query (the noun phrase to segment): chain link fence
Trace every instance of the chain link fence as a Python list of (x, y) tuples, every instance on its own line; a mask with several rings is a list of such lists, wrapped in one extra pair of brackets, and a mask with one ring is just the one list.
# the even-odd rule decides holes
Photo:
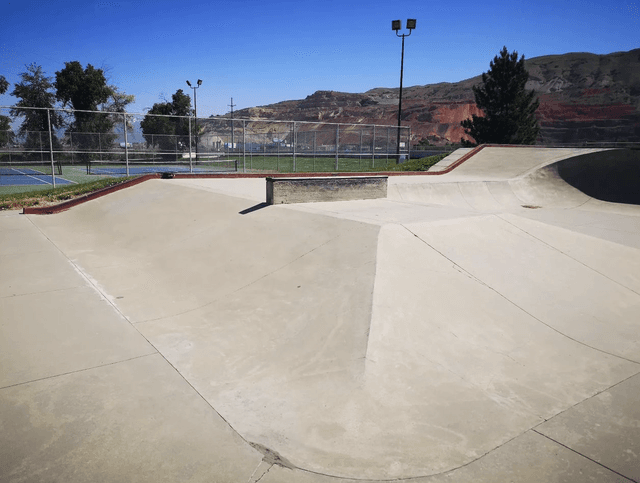
[(17, 112), (10, 107), (0, 107), (0, 173), (17, 174), (32, 169), (45, 174), (62, 173), (64, 166), (85, 169), (88, 174), (123, 175), (165, 171), (199, 173), (239, 171), (244, 172), (300, 172), (365, 171), (410, 157), (410, 127), (337, 123), (267, 120), (263, 119), (234, 119), (226, 117), (201, 118), (147, 114), (24, 108)]

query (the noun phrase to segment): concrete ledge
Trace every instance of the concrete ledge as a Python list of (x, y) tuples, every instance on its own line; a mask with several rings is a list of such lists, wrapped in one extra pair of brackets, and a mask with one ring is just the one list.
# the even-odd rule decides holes
[(374, 176), (340, 177), (331, 176), (331, 177), (266, 177), (267, 204), (280, 204), (314, 202), (355, 200), (385, 198), (387, 194), (387, 176)]

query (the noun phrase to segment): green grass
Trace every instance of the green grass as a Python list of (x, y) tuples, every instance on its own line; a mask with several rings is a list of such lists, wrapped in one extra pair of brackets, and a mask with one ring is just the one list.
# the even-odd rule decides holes
[[(295, 171), (293, 164), (293, 155), (267, 156), (253, 156), (247, 155), (244, 162), (247, 172), (277, 172), (281, 173), (304, 172), (367, 172), (390, 171), (425, 171), (451, 153), (443, 153), (438, 155), (407, 161), (401, 164), (396, 164), (394, 157), (375, 158), (364, 156), (360, 158), (354, 157), (338, 157), (337, 168), (335, 156), (312, 157), (296, 156), (295, 163)], [(238, 172), (243, 170), (243, 159), (240, 155), (238, 159)]]
[(376, 157), (374, 160), (371, 156), (353, 157), (339, 157), (337, 161), (337, 170), (335, 155), (310, 157), (297, 155), (295, 159), (295, 171), (294, 168), (294, 160), (292, 154), (270, 155), (255, 155), (247, 154), (244, 159), (241, 155), (237, 157), (238, 163), (238, 171), (242, 172), (243, 166), (243, 161), (247, 172), (285, 173), (302, 172), (366, 172), (375, 170), (388, 164), (391, 158), (384, 158)]
[(397, 164), (393, 163), (378, 169), (380, 171), (427, 171), (432, 166), (449, 155), (451, 153), (443, 153), (436, 155), (407, 161), (401, 164)]
[(29, 186), (29, 191), (19, 192), (5, 192), (3, 186), (0, 192), (0, 210), (17, 209), (27, 206), (32, 206), (45, 205), (64, 201), (111, 186), (133, 179), (135, 177), (121, 177), (119, 178), (105, 178), (80, 184), (68, 185), (53, 188), (46, 186)]

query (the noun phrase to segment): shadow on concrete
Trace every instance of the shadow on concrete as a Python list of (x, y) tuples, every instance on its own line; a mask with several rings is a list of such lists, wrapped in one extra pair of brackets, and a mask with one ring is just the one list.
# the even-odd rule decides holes
[(245, 215), (256, 211), (265, 208), (269, 206), (269, 204), (265, 202), (261, 202), (251, 207), (246, 209), (239, 212), (239, 214)]
[(640, 205), (640, 150), (620, 149), (594, 153), (578, 156), (558, 162), (558, 173), (562, 179), (575, 188), (592, 197), (604, 201)]

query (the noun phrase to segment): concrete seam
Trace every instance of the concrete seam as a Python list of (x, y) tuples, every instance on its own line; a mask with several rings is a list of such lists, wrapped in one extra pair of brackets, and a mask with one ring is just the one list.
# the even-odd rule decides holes
[(250, 446), (250, 442), (243, 437), (212, 405), (180, 372), (157, 348), (120, 310), (110, 298), (104, 293), (100, 289), (63, 251), (30, 219), (29, 220), (33, 225), (53, 246), (57, 248), (60, 252), (87, 282), (91, 286), (113, 307), (115, 311), (135, 329), (156, 352), (176, 373), (202, 400), (208, 406), (216, 413), (241, 440)]
[(503, 203), (497, 199), (493, 192), (491, 191), (490, 186), (492, 184), (496, 184), (496, 185), (502, 181), (485, 181), (484, 183), (492, 199), (500, 206), (504, 206), (504, 203)]
[(307, 473), (339, 479), (345, 483), (350, 481), (354, 481), (367, 483), (390, 482), (406, 482), (439, 476), (447, 475), (471, 465), (520, 437), (532, 429), (528, 429), (496, 446), (485, 453), (460, 466), (436, 473), (409, 477), (405, 477), (386, 479), (380, 479), (344, 477), (327, 474), (311, 470), (307, 470), (302, 468), (296, 468), (300, 471)]
[(64, 376), (74, 374), (110, 366), (123, 363), (142, 358), (147, 357), (158, 354), (158, 351), (150, 353), (132, 357), (130, 358), (94, 366), (67, 372), (52, 375), (40, 378), (22, 382), (2, 387), (0, 387), (0, 391), (6, 389), (33, 383)]
[(540, 319), (532, 314), (497, 290), (478, 278), (456, 262), (434, 247), (420, 237), (415, 233), (405, 226), (401, 225), (404, 228), (417, 238), (457, 267), (470, 277), (486, 287), (495, 293), (521, 311), (540, 323), (564, 337), (576, 343), (588, 348), (631, 363), (638, 365), (640, 362), (629, 359), (620, 355), (611, 353), (599, 348), (590, 345), (576, 339), (562, 332), (556, 328)]
[(614, 384), (601, 390), (590, 396), (576, 403), (570, 407), (562, 411), (543, 421), (532, 428), (534, 430), (538, 427), (547, 422), (565, 413), (566, 412), (575, 408), (579, 405), (593, 398), (598, 396), (603, 393), (609, 391), (614, 388), (639, 375), (640, 375), (640, 371), (637, 372)]
[(611, 278), (599, 271), (594, 268), (587, 265), (583, 262), (552, 245), (539, 238), (520, 227), (514, 224), (500, 215), (495, 215), (500, 219), (505, 222), (529, 236), (542, 243), (552, 249), (573, 260), (587, 268), (592, 271), (600, 275), (614, 283), (624, 288), (637, 295), (640, 295), (639, 293), (623, 284)]
[(533, 428), (532, 431), (549, 440), (588, 460), (605, 469), (629, 481), (637, 483), (639, 482), (620, 473), (590, 457), (550, 437), (540, 432)]
[(33, 292), (24, 293), (8, 295), (4, 296), (0, 296), (0, 299), (6, 299), (25, 296), (45, 294), (77, 289), (82, 288), (79, 284), (78, 286), (74, 286), (61, 288), (50, 290), (39, 291)]
[(467, 198), (462, 191), (461, 187), (461, 183), (455, 183), (459, 193), (460, 193), (461, 197), (470, 209), (474, 211), (477, 211), (477, 209), (469, 202)]

